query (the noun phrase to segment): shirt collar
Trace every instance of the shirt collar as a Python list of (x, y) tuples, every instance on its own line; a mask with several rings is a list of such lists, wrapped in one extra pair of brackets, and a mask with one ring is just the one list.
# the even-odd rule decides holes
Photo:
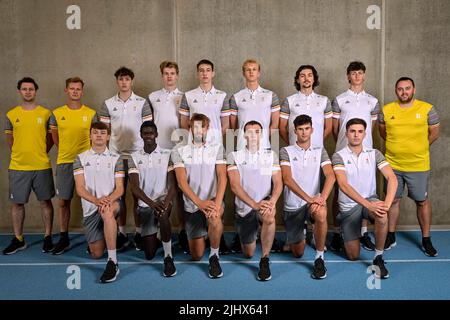
[(304, 149), (301, 147), (296, 143), (295, 142), (295, 146), (297, 150), (304, 151), (311, 151), (312, 149), (312, 145), (311, 143), (308, 149)]
[[(356, 155), (349, 147), (347, 143), (346, 149), (347, 147), (347, 152), (352, 155)], [(365, 153), (368, 151), (364, 145), (363, 146), (362, 150), (360, 154)]]
[(261, 92), (262, 90), (262, 88), (259, 84), (258, 87), (254, 90), (252, 90), (247, 87), (244, 88), (246, 89), (248, 93), (252, 94)]
[(355, 92), (350, 89), (348, 89), (347, 92), (349, 94), (356, 97), (357, 96), (359, 96), (365, 94), (365, 90), (362, 91), (358, 93)]
[(162, 88), (162, 92), (165, 94), (169, 95), (171, 94), (175, 94), (179, 93), (179, 92), (178, 88), (176, 88), (172, 91), (170, 91), (164, 88)]
[(110, 155), (110, 152), (108, 148), (106, 146), (106, 150), (105, 148), (104, 152), (100, 153), (95, 152), (92, 147), (90, 150), (91, 155), (101, 155), (106, 156)]
[(307, 98), (311, 97), (311, 98), (315, 96), (315, 92), (313, 90), (310, 95), (306, 95), (304, 94), (300, 91), (298, 91), (299, 96), (303, 98)]
[(199, 85), (198, 89), (201, 93), (206, 94), (214, 94), (216, 90), (213, 84), (209, 92), (204, 91)]
[(116, 101), (125, 102), (126, 104), (126, 102), (135, 100), (135, 95), (133, 91), (132, 92), (129, 98), (125, 101), (124, 101), (119, 97), (119, 93), (118, 92), (115, 96)]

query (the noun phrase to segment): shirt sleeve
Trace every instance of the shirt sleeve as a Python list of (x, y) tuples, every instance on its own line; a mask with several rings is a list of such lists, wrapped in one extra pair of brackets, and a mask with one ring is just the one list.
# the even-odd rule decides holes
[(79, 155), (77, 155), (73, 164), (73, 175), (85, 174), (84, 173), (84, 168), (81, 162)]
[(226, 164), (225, 151), (221, 143), (217, 148), (216, 163), (217, 164)]
[(182, 148), (174, 148), (171, 153), (171, 157), (169, 163), (169, 165), (173, 167), (174, 169), (180, 167), (185, 167), (184, 164), (184, 163), (179, 151)]
[(120, 156), (116, 163), (114, 170), (114, 177), (117, 178), (121, 178), (125, 177), (125, 172), (123, 158), (124, 157)]
[(190, 117), (190, 108), (186, 97), (186, 93), (185, 95), (184, 93), (181, 99), (179, 110), (179, 113), (184, 116), (189, 117)]
[(380, 113), (380, 105), (378, 101), (377, 101), (375, 106), (374, 107), (371, 111), (371, 119), (372, 121), (376, 121), (379, 113)]
[(235, 159), (234, 152), (229, 153), (229, 154), (227, 158), (227, 171), (238, 170), (238, 168), (236, 164)]
[(106, 102), (104, 102), (100, 108), (98, 112), (98, 117), (100, 121), (105, 123), (110, 124), (110, 114), (108, 108), (106, 104)]
[(52, 113), (49, 119), (50, 130), (51, 129), (57, 129), (58, 126), (57, 123), (55, 115)]
[(344, 161), (342, 157), (339, 153), (334, 153), (332, 157), (332, 162), (333, 170), (336, 171), (346, 171)]
[(332, 163), (327, 152), (325, 148), (322, 148), (321, 157), (321, 167), (322, 167), (329, 164), (331, 165)]
[(271, 112), (276, 112), (280, 110), (280, 102), (278, 97), (276, 93), (272, 92), (272, 99), (271, 108)]
[(383, 110), (379, 110), (381, 111), (378, 114), (378, 122), (381, 124), (385, 124), (384, 114)]
[(281, 106), (281, 108), (280, 117), (284, 119), (288, 120), (290, 115), (290, 109), (289, 102), (287, 98), (285, 98)]
[(439, 116), (436, 110), (433, 106), (428, 113), (428, 124), (429, 126), (434, 125), (438, 125), (440, 123)]
[(8, 116), (5, 117), (5, 121), (4, 132), (7, 134), (12, 134), (13, 132), (13, 126)]
[(325, 119), (332, 118), (333, 114), (333, 113), (330, 100), (327, 98), (326, 106), (324, 112), (324, 117)]
[(389, 164), (385, 158), (385, 157), (379, 150), (375, 149), (375, 157), (378, 169), (381, 169)]
[(334, 99), (331, 104), (333, 115), (332, 117), (336, 119), (338, 119), (340, 118), (341, 110), (338, 102), (337, 99)]
[(238, 112), (238, 107), (236, 102), (235, 97), (236, 96), (232, 95), (229, 102), (229, 105), (231, 113), (229, 114), (236, 116), (237, 116)]
[(130, 174), (134, 173), (139, 174), (139, 169), (138, 169), (133, 157), (132, 155), (128, 160), (128, 173)]
[(280, 149), (280, 165), (283, 166), (291, 166), (290, 161), (289, 155), (285, 147), (284, 147)]
[(280, 171), (281, 170), (280, 165), (279, 159), (277, 153), (273, 151), (272, 152), (273, 163), (272, 166), (272, 172), (276, 171)]
[(231, 99), (227, 96), (226, 95), (222, 103), (222, 107), (220, 117), (226, 117), (230, 116), (231, 110), (230, 111), (229, 101)]
[(153, 120), (153, 115), (152, 108), (148, 99), (145, 99), (145, 101), (142, 110), (142, 121), (149, 121)]

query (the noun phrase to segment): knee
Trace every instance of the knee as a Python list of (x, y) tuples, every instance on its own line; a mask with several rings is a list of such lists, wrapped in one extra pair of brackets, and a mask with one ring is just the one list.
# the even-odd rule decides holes
[(98, 259), (102, 258), (103, 254), (103, 252), (101, 251), (97, 251), (93, 250), (92, 252), (91, 250), (91, 257), (94, 259)]
[(145, 256), (146, 260), (151, 260), (155, 257), (155, 253), (153, 252), (145, 252)]
[(325, 209), (320, 209), (314, 217), (314, 219), (315, 223), (322, 224), (326, 223), (326, 216), (327, 214)]
[(52, 203), (51, 200), (43, 200), (45, 201), (40, 201), (40, 207), (43, 209), (52, 207)]
[(254, 254), (251, 252), (244, 252), (243, 254), (245, 258), (249, 259), (253, 257)]
[(304, 252), (302, 251), (292, 250), (292, 255), (293, 253), (294, 258), (301, 258), (303, 256)]
[(214, 218), (210, 218), (208, 222), (209, 225), (214, 228), (218, 228), (222, 223), (221, 218), (219, 217), (212, 217)]
[(351, 252), (348, 252), (346, 253), (348, 260), (353, 261), (359, 260), (358, 259), (359, 257), (360, 256), (355, 253)]
[(418, 207), (423, 207), (429, 204), (429, 199), (427, 199), (423, 201), (416, 201), (417, 208)]
[(275, 220), (274, 216), (264, 216), (263, 219), (263, 224), (267, 225), (268, 226), (275, 224)]
[(381, 216), (378, 216), (376, 217), (376, 221), (379, 225), (383, 226), (387, 224), (388, 220), (388, 218), (386, 214), (380, 217)]
[(202, 259), (202, 255), (200, 255), (196, 253), (191, 253), (191, 257), (193, 261), (200, 261)]

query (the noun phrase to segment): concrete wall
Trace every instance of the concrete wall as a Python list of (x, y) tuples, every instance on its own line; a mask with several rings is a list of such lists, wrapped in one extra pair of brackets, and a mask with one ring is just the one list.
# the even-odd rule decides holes
[[(441, 117), (441, 137), (432, 148), (432, 176), (430, 192), (434, 210), (434, 224), (450, 224), (448, 193), (449, 175), (445, 159), (450, 133), (446, 125), (450, 112), (444, 108), (450, 99), (448, 74), (450, 64), (447, 59), (449, 55), (450, 2), (443, 0), (389, 0), (321, 0), (317, 1), (297, 0), (100, 0), (96, 1), (80, 0), (0, 0), (0, 65), (3, 75), (0, 90), (0, 105), (2, 116), (19, 101), (15, 88), (17, 80), (26, 75), (34, 77), (40, 85), (38, 101), (52, 109), (65, 103), (64, 81), (68, 76), (80, 75), (86, 82), (84, 103), (96, 108), (115, 92), (114, 71), (121, 65), (130, 66), (136, 73), (135, 92), (143, 96), (160, 87), (159, 62), (165, 59), (177, 59), (181, 72), (180, 89), (188, 90), (196, 86), (195, 65), (201, 58), (208, 58), (216, 64), (215, 86), (230, 93), (237, 91), (242, 86), (241, 65), (246, 58), (253, 57), (262, 62), (262, 85), (276, 92), (281, 99), (295, 92), (293, 78), (296, 70), (300, 64), (313, 64), (318, 68), (321, 84), (316, 91), (332, 98), (348, 88), (345, 72), (348, 63), (355, 59), (363, 61), (367, 67), (366, 91), (387, 102), (394, 99), (393, 83), (400, 75), (410, 75), (416, 80), (419, 97), (436, 105)], [(11, 221), (8, 209), (8, 173), (9, 151), (0, 152), (0, 206), (5, 209), (0, 212), (0, 230), (11, 230)], [(26, 230), (41, 230), (41, 222), (38, 205), (33, 197), (27, 208)], [(66, 9), (71, 3), (81, 7), (81, 30), (67, 30), (66, 25)], [(372, 15), (366, 11), (370, 5), (377, 5), (385, 15), (385, 28), (369, 30), (366, 21)], [(405, 199), (400, 224), (417, 224), (415, 210), (410, 200)], [(80, 206), (75, 200), (72, 227), (79, 227), (81, 219)], [(330, 154), (334, 149), (334, 142), (330, 140), (326, 144)], [(233, 219), (230, 211), (226, 217), (226, 223), (231, 226)], [(382, 147), (379, 137), (375, 137), (376, 145)], [(227, 201), (231, 205), (231, 196)]]

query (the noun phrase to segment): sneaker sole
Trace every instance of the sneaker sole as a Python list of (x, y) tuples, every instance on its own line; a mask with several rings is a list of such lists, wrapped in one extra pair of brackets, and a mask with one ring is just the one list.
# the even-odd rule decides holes
[(422, 247), (422, 250), (426, 256), (430, 257), (434, 257), (438, 256), (438, 253), (434, 254), (436, 255), (431, 255), (426, 252), (424, 247)]
[(16, 249), (16, 250), (13, 251), (8, 253), (3, 253), (6, 255), (11, 255), (17, 253), (19, 251), (21, 251), (27, 248), (27, 247), (26, 243), (25, 245), (21, 247)]
[(114, 278), (108, 280), (102, 281), (99, 282), (103, 283), (107, 283), (114, 282), (119, 274), (120, 273), (120, 269), (118, 268), (115, 276), (114, 277)]
[(129, 241), (125, 243), (119, 250), (119, 248), (115, 249), (119, 252), (124, 251), (129, 246), (130, 242)]
[(54, 245), (53, 248), (49, 250), (46, 250), (42, 249), (42, 253), (52, 253), (52, 252), (54, 248)]
[(217, 279), (222, 277), (223, 276), (223, 272), (220, 273), (220, 274), (216, 276), (212, 276), (212, 275), (208, 273), (209, 278), (213, 279)]
[(263, 279), (258, 276), (257, 275), (257, 280), (262, 281), (267, 281), (271, 280), (272, 276), (270, 275), (268, 278), (264, 279)]
[(362, 248), (366, 250), (367, 251), (374, 251), (375, 249), (367, 247), (363, 245), (362, 244)]
[(379, 279), (385, 279), (389, 278), (389, 274), (387, 274), (387, 275), (383, 277), (377, 274), (375, 268), (376, 270), (376, 267), (372, 265), (372, 272), (378, 280)]
[(327, 276), (327, 274), (325, 274), (325, 275), (321, 277), (317, 277), (312, 274), (311, 273), (311, 277), (316, 280), (321, 280), (326, 278)]
[(396, 242), (392, 243), (389, 247), (383, 249), (386, 251), (390, 250), (391, 249), (397, 245), (397, 243)]
[(168, 278), (171, 277), (175, 276), (177, 273), (177, 272), (176, 270), (173, 274), (169, 275), (166, 275), (163, 271), (163, 276)]
[(70, 245), (69, 245), (62, 250), (57, 252), (53, 251), (52, 254), (55, 255), (60, 255), (69, 250), (70, 249)]

